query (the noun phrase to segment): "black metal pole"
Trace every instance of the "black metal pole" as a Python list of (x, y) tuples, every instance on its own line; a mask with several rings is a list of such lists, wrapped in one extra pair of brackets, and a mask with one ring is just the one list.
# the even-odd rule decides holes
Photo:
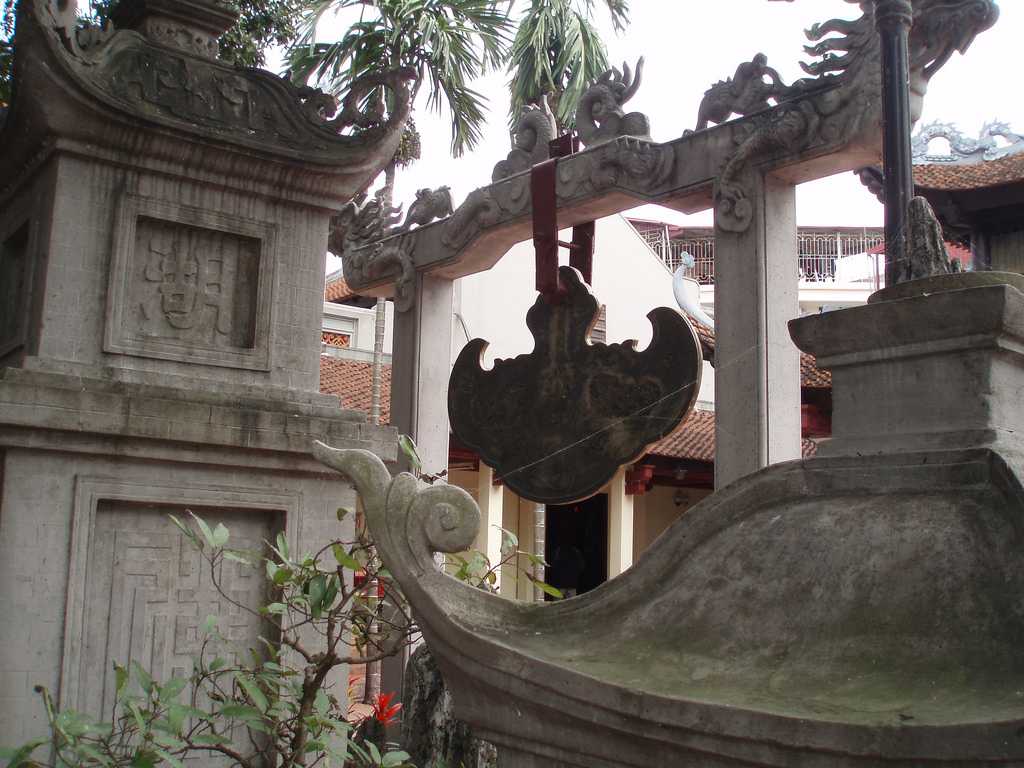
[(875, 23), (881, 39), (882, 64), (883, 148), (885, 188), (885, 236), (886, 246), (885, 285), (891, 285), (900, 282), (906, 272), (905, 243), (905, 224), (910, 201), (913, 196), (908, 40), (913, 20), (912, 0), (875, 0)]

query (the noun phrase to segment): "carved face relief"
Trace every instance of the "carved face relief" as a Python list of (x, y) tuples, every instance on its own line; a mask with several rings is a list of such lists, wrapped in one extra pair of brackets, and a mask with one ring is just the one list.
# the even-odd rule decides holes
[(151, 253), (160, 258), (162, 277), (162, 282), (159, 288), (162, 310), (167, 322), (175, 328), (182, 329), (192, 328), (196, 321), (197, 299), (197, 283), (199, 279), (199, 263), (193, 254), (176, 251), (169, 254), (160, 254), (151, 243)]

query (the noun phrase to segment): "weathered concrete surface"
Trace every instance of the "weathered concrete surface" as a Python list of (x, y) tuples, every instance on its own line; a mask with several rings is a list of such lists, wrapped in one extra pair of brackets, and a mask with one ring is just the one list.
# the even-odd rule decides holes
[[(863, 422), (901, 391), (900, 424), (881, 437), (881, 450), (780, 464), (744, 478), (700, 502), (662, 535), (628, 572), (583, 596), (556, 604), (514, 604), (469, 588), (436, 571), (430, 552), (462, 547), (474, 536), (480, 515), (470, 496), (450, 487), (418, 490), (411, 476), (392, 478), (366, 453), (318, 449), (318, 457), (354, 478), (382, 553), (410, 599), (455, 698), (457, 714), (498, 747), (503, 768), (546, 765), (578, 768), (664, 765), (763, 766), (1024, 766), (1024, 660), (1024, 610), (1017, 596), (1024, 587), (1024, 500), (1017, 459), (1006, 442), (966, 448), (955, 438), (915, 445), (917, 431), (955, 431), (984, 420), (996, 432), (1013, 430), (1020, 415), (996, 404), (1020, 396), (1019, 343), (1024, 296), (1011, 287), (991, 286), (842, 310), (793, 322), (794, 338), (811, 352), (829, 342), (837, 404), (836, 443), (859, 435)], [(913, 406), (912, 397), (934, 402), (947, 383), (960, 395), (964, 414)], [(860, 369), (875, 372), (875, 388), (859, 399), (849, 389), (866, 383)], [(890, 365), (924, 365), (915, 377), (900, 376)], [(968, 388), (968, 373), (987, 370), (991, 373)]]
[[(204, 616), (218, 614), (223, 634), (244, 643), (262, 632), (261, 622), (219, 600), (205, 570), (166, 514), (186, 517), (189, 510), (229, 527), (234, 543), (258, 548), (269, 535), (283, 530), (294, 549), (312, 551), (340, 533), (335, 509), (355, 500), (351, 485), (312, 461), (308, 449), (313, 439), (331, 439), (395, 459), (396, 432), (372, 426), (318, 392), (320, 337), (328, 217), (358, 185), (375, 175), (375, 143), (398, 138), (400, 125), (347, 138), (310, 111), (323, 95), (297, 89), (269, 73), (234, 70), (209, 58), (218, 32), (191, 29), (232, 15), (222, 3), (195, 2), (174, 21), (145, 18), (154, 5), (136, 4), (138, 27), (111, 35), (76, 30), (75, 4), (28, 0), (19, 4), (15, 99), (0, 135), (0, 286), (10, 301), (0, 311), (0, 744), (18, 744), (47, 733), (42, 703), (31, 688), (44, 684), (64, 706), (96, 714), (112, 700), (111, 661), (137, 661), (160, 679), (189, 669)], [(223, 576), (227, 589), (255, 607), (265, 599), (263, 574), (229, 565)]]
[(1022, 466), (1017, 459), (1024, 427), (1024, 294), (1016, 288), (992, 282), (991, 272), (942, 276), (899, 284), (888, 296), (911, 296), (791, 322), (791, 329), (799, 346), (817, 357), (818, 365), (833, 372), (833, 437), (820, 445), (819, 455), (854, 455), (987, 446), (1001, 451), (1019, 472)]

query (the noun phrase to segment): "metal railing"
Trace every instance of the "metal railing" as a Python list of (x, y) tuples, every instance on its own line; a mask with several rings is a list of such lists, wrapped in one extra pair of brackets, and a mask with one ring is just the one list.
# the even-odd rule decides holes
[[(834, 282), (836, 278), (836, 260), (843, 256), (864, 253), (885, 241), (880, 229), (865, 229), (858, 231), (834, 232), (806, 229), (798, 232), (799, 279), (808, 282)], [(685, 268), (685, 274), (703, 284), (713, 284), (715, 278), (714, 259), (714, 238), (711, 234), (669, 239), (667, 228), (659, 226), (637, 228), (638, 232), (672, 273), (682, 264)]]

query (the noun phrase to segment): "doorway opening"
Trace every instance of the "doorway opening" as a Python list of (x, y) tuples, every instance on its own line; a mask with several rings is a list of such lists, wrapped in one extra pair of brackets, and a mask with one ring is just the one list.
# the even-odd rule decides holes
[(545, 528), (545, 558), (549, 566), (546, 570), (546, 581), (561, 590), (566, 597), (582, 594), (604, 583), (608, 577), (608, 495), (601, 493), (582, 501), (564, 505), (548, 505), (546, 509)]

